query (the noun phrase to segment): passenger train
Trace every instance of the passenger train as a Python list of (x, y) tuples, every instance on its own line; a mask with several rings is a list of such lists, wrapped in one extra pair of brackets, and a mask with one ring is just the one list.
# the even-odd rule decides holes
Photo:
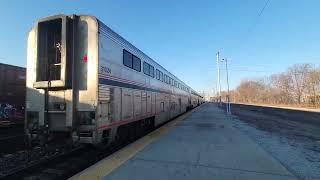
[(28, 34), (27, 53), (27, 72), (26, 113), (25, 126), (26, 132), (32, 141), (46, 143), (58, 136), (64, 136), (73, 142), (91, 144), (110, 143), (130, 137), (130, 132), (140, 129), (155, 127), (199, 105), (204, 102), (203, 97), (156, 62), (100, 21), (96, 17), (85, 15), (58, 15), (43, 18), (37, 21)]

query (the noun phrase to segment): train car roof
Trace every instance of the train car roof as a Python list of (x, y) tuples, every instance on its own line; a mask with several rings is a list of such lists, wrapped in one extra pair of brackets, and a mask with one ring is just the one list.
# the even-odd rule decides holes
[[(97, 18), (96, 19), (98, 20), (99, 24), (104, 26), (107, 30), (118, 38), (122, 41), (123, 41), (127, 44), (133, 49), (137, 52), (144, 56), (153, 63), (165, 70), (169, 75), (173, 77), (181, 83), (182, 83), (190, 89), (190, 94), (193, 90), (193, 92), (197, 92), (192, 89), (192, 88), (177, 77), (170, 72), (165, 68), (150, 57), (143, 52), (138, 48), (124, 38), (116, 32), (112, 30), (112, 29)], [(197, 93), (196, 93), (194, 94), (200, 97), (202, 97)]]

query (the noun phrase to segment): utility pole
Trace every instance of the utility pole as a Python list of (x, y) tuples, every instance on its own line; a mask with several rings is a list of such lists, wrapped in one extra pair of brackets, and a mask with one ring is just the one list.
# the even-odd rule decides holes
[(219, 54), (220, 52), (218, 51), (216, 55), (217, 71), (217, 76), (218, 90), (218, 97), (219, 105), (221, 105), (221, 89), (220, 74), (220, 63)]
[[(217, 95), (217, 82), (215, 79), (213, 83), (214, 84), (213, 93), (212, 97), (216, 97)], [(214, 99), (213, 98), (213, 100), (214, 100)]]
[(226, 98), (227, 104), (226, 103), (227, 113), (230, 113), (231, 112), (230, 97), (229, 83), (228, 70), (228, 63), (227, 58), (221, 60), (225, 62), (226, 73), (227, 89), (227, 96)]

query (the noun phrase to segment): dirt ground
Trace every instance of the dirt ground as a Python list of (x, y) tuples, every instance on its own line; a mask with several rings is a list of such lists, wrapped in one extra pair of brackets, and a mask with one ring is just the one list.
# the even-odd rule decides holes
[[(273, 109), (274, 113), (269, 109), (265, 111), (261, 108), (257, 109), (251, 106), (245, 106), (233, 105), (231, 109), (235, 126), (236, 127), (243, 131), (253, 139), (268, 152), (278, 160), (290, 171), (300, 179), (320, 179), (320, 117), (319, 119), (319, 123), (310, 122), (307, 114), (302, 118), (296, 119), (292, 117), (288, 118), (284, 118), (287, 112), (282, 113), (281, 110)], [(225, 109), (225, 105), (221, 108)]]

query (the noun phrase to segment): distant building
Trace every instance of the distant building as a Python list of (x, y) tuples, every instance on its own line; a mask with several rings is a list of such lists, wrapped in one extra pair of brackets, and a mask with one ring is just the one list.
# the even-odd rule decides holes
[(0, 63), (0, 104), (6, 103), (12, 105), (16, 107), (24, 107), (25, 105), (26, 83), (26, 68)]

